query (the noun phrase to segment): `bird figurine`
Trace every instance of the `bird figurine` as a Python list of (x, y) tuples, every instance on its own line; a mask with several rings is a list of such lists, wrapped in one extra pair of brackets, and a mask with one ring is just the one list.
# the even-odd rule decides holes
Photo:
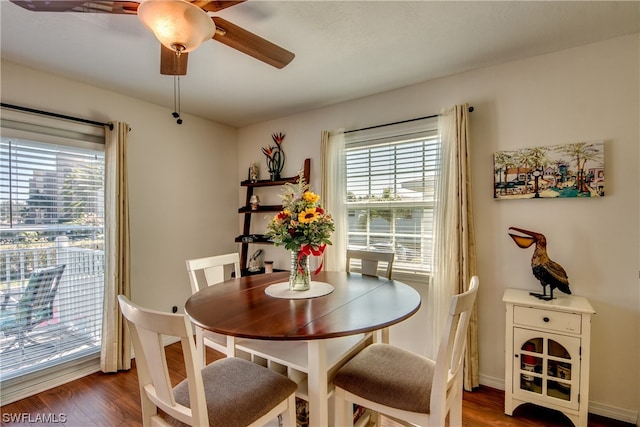
[[(562, 266), (550, 259), (547, 253), (547, 241), (544, 235), (539, 233), (515, 227), (511, 227), (508, 229), (527, 235), (525, 236), (508, 233), (517, 245), (521, 248), (527, 248), (535, 243), (535, 247), (531, 261), (531, 265), (533, 274), (540, 282), (543, 288), (543, 294), (531, 292), (530, 294), (542, 300), (550, 300), (554, 299), (553, 292), (557, 287), (562, 293), (571, 294), (567, 273)], [(548, 285), (550, 290), (547, 296), (546, 288)]]

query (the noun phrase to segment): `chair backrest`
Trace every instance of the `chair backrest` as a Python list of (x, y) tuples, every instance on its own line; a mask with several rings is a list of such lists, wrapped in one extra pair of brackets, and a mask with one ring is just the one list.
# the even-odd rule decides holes
[(378, 267), (380, 262), (386, 263), (385, 277), (391, 280), (394, 258), (395, 254), (392, 252), (379, 252), (359, 250), (347, 250), (346, 259), (346, 271), (350, 273), (351, 267), (351, 259), (357, 259), (361, 260), (361, 272), (363, 275), (378, 276)]
[[(196, 358), (196, 351), (192, 336), (191, 325), (185, 315), (165, 313), (144, 308), (131, 302), (122, 294), (118, 298), (122, 314), (126, 318), (134, 348), (142, 405), (143, 419), (145, 423), (156, 415), (157, 407), (178, 420), (193, 426), (202, 426), (209, 425), (202, 374), (198, 368), (199, 364)], [(187, 377), (190, 404), (190, 408), (176, 403), (169, 375), (163, 339), (163, 335), (180, 339), (182, 347)]]
[(53, 318), (53, 304), (58, 290), (59, 284), (65, 268), (66, 264), (61, 264), (56, 266), (40, 269), (33, 272), (26, 287), (17, 304), (17, 310), (21, 315), (23, 326), (34, 326), (42, 322)]
[(447, 408), (451, 406), (450, 396), (461, 391), (462, 384), (463, 364), (468, 326), (479, 285), (479, 280), (478, 276), (473, 276), (470, 282), (469, 289), (461, 294), (454, 295), (451, 300), (447, 319), (438, 350), (436, 361), (436, 369), (434, 373), (431, 396), (431, 405), (432, 411), (439, 409), (439, 413), (446, 414)]
[(233, 271), (236, 277), (241, 277), (240, 261), (238, 253), (227, 254), (189, 260), (186, 261), (187, 269), (189, 276), (193, 294), (204, 288), (205, 284), (198, 280), (198, 272), (203, 271), (207, 287), (222, 282), (231, 276), (225, 276), (225, 266), (233, 266)]

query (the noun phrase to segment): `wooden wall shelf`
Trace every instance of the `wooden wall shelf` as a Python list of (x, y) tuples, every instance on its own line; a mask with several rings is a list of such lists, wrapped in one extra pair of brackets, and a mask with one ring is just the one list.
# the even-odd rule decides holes
[[(244, 215), (243, 231), (241, 235), (235, 238), (235, 242), (241, 243), (240, 263), (243, 271), (243, 276), (247, 271), (248, 249), (249, 244), (273, 244), (272, 242), (259, 238), (252, 241), (246, 241), (252, 236), (258, 236), (262, 238), (263, 234), (251, 233), (251, 223), (253, 214), (269, 212), (278, 212), (283, 209), (281, 205), (261, 205), (256, 209), (251, 209), (250, 200), (255, 188), (281, 186), (287, 183), (295, 183), (299, 180), (298, 175), (273, 181), (269, 180), (260, 180), (253, 182), (249, 180), (245, 180), (240, 183), (241, 187), (247, 187), (245, 205), (238, 209), (238, 213)], [(310, 185), (310, 158), (304, 160), (303, 171), (303, 175), (306, 183)]]

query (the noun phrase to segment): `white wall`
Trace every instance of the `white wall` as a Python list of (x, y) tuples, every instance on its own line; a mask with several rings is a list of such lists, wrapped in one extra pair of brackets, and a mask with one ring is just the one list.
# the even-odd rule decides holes
[[(640, 299), (638, 273), (640, 254), (639, 217), (639, 116), (639, 37), (634, 35), (449, 77), (325, 108), (238, 129), (238, 180), (246, 179), (246, 169), (251, 161), (265, 162), (259, 147), (268, 145), (273, 131), (287, 134), (283, 147), (287, 156), (285, 176), (294, 175), (305, 157), (312, 157), (312, 187), (319, 192), (320, 172), (320, 131), (341, 128), (351, 129), (433, 114), (450, 105), (468, 102), (476, 108), (471, 117), (473, 199), (475, 211), (481, 288), (479, 298), (480, 370), (482, 384), (504, 388), (504, 307), (501, 294), (509, 287), (537, 290), (541, 287), (530, 271), (531, 251), (519, 249), (506, 233), (509, 226), (517, 226), (541, 232), (547, 236), (550, 256), (568, 270), (573, 294), (588, 297), (597, 312), (593, 320), (590, 411), (635, 423), (640, 407)], [(492, 198), (492, 153), (499, 150), (563, 144), (591, 140), (605, 140), (606, 197), (598, 199), (497, 201)], [(274, 248), (267, 248), (267, 257), (279, 260), (286, 266), (286, 254)], [(401, 332), (422, 332), (419, 327), (395, 328)], [(238, 206), (244, 203), (244, 192), (238, 191)], [(404, 343), (412, 341), (403, 335), (400, 339)]]
[(184, 259), (235, 251), (233, 240), (237, 233), (237, 187), (230, 183), (237, 175), (236, 129), (183, 114), (183, 125), (177, 125), (169, 109), (6, 62), (2, 62), (1, 77), (2, 102), (104, 122), (113, 121), (127, 122), (132, 129), (129, 140), (129, 175), (132, 267), (131, 271), (132, 299), (142, 305), (169, 312), (174, 304), (181, 309), (191, 292)]

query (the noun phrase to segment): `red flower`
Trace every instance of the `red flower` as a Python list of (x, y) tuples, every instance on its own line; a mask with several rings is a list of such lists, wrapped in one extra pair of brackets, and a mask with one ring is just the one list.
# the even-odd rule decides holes
[(272, 138), (276, 143), (278, 146), (281, 145), (285, 137), (285, 134), (281, 133), (274, 133), (273, 135), (272, 133)]

